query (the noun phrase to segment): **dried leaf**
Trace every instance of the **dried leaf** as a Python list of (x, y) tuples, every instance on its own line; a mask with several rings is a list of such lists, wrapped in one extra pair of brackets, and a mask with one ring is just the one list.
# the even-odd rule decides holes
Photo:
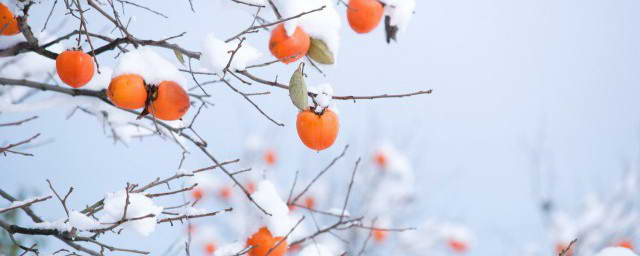
[(299, 109), (303, 110), (307, 109), (309, 105), (308, 102), (308, 94), (307, 89), (304, 78), (303, 71), (304, 63), (300, 63), (300, 64), (296, 70), (293, 74), (290, 80), (289, 87), (289, 94), (293, 104)]
[(335, 63), (334, 55), (323, 40), (314, 38), (311, 38), (311, 44), (307, 54), (311, 59), (319, 63), (327, 65), (331, 65)]

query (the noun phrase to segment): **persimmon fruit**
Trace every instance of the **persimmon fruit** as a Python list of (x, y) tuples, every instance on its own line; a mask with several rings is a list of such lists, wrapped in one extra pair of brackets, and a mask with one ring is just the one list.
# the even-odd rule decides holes
[(265, 161), (267, 165), (273, 165), (275, 164), (277, 159), (276, 154), (274, 150), (267, 150), (265, 153), (264, 157), (264, 161)]
[[(248, 238), (247, 245), (252, 247), (248, 253), (248, 255), (253, 256), (265, 256), (268, 254), (271, 256), (284, 256), (287, 252), (287, 243), (284, 237), (273, 237), (270, 231), (265, 227), (261, 227), (258, 231)], [(269, 254), (269, 249), (271, 251)]]
[(198, 200), (202, 199), (204, 195), (204, 191), (200, 188), (194, 188), (191, 193), (192, 197), (197, 200)]
[(297, 26), (294, 32), (290, 37), (286, 32), (284, 24), (281, 23), (273, 29), (269, 44), (269, 48), (273, 56), (275, 57), (285, 64), (292, 63), (306, 55), (312, 42), (309, 36), (301, 27)]
[(159, 119), (168, 121), (180, 119), (188, 110), (190, 106), (189, 96), (185, 90), (178, 83), (171, 81), (162, 81), (157, 87), (156, 94), (149, 107), (149, 112)]
[(370, 32), (377, 27), (382, 19), (384, 12), (384, 8), (382, 4), (379, 0), (350, 0), (348, 4), (347, 13), (347, 17), (350, 27), (356, 32), (361, 34)]
[(314, 209), (315, 205), (315, 201), (314, 197), (309, 197), (305, 198), (304, 204), (307, 209)]
[(339, 122), (338, 117), (334, 112), (329, 109), (325, 109), (323, 113), (317, 114), (309, 109), (298, 113), (296, 125), (298, 134), (302, 142), (309, 148), (319, 151), (330, 147), (335, 141), (337, 137), (339, 129)]
[(374, 229), (372, 232), (372, 236), (377, 243), (381, 243), (385, 241), (388, 235), (388, 233), (386, 230)]
[(215, 243), (211, 242), (205, 244), (204, 250), (207, 256), (208, 255), (213, 255), (213, 254), (217, 248), (216, 247)]
[(58, 55), (56, 59), (56, 70), (59, 77), (64, 83), (74, 88), (80, 88), (89, 82), (92, 78), (94, 74), (94, 61), (92, 56), (80, 50), (67, 50)]
[(374, 155), (374, 161), (379, 167), (384, 168), (387, 166), (388, 159), (387, 158), (386, 154), (381, 151), (377, 151)]
[(229, 200), (231, 198), (232, 192), (231, 188), (227, 186), (221, 188), (219, 192), (220, 197), (225, 200)]
[(616, 244), (616, 246), (621, 247), (628, 248), (626, 249), (634, 250), (634, 247), (632, 242), (628, 240), (624, 240), (619, 242)]
[(2, 31), (0, 34), (6, 36), (16, 35), (16, 34), (20, 33), (20, 31), (17, 20), (9, 8), (4, 3), (0, 3), (0, 31)]
[(450, 239), (448, 242), (449, 247), (455, 252), (458, 253), (465, 253), (468, 249), (468, 245), (466, 242), (455, 239)]
[(113, 78), (110, 83), (107, 91), (107, 95), (111, 102), (120, 108), (129, 109), (138, 109), (144, 107), (148, 95), (145, 86), (145, 82), (141, 76), (133, 74), (125, 74)]

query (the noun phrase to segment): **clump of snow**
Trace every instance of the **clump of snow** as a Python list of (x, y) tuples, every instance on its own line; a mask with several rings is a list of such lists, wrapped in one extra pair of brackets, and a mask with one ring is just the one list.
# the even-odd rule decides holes
[(314, 12), (301, 17), (299, 22), (304, 31), (314, 38), (320, 39), (325, 42), (333, 54), (335, 59), (337, 59), (339, 47), (340, 39), (341, 19), (335, 7), (335, 3), (330, 0), (311, 0), (307, 1), (299, 1), (302, 2), (308, 2), (307, 7), (306, 5), (304, 11), (310, 11), (325, 6), (323, 10)]
[(380, 0), (385, 3), (385, 15), (390, 16), (390, 25), (398, 27), (400, 32), (405, 31), (413, 15), (415, 8), (416, 3), (415, 0)]
[(193, 171), (192, 170), (182, 169), (178, 169), (176, 172), (177, 175), (183, 175), (190, 176), (194, 175)]
[(234, 256), (241, 252), (245, 249), (245, 245), (243, 243), (237, 242), (233, 243), (222, 246), (215, 251), (214, 256)]
[(598, 253), (597, 252), (596, 256), (638, 256), (633, 251), (627, 248), (621, 247), (609, 247), (602, 250)]
[(268, 212), (272, 216), (269, 216), (256, 209), (259, 222), (255, 229), (256, 230), (262, 226), (266, 226), (272, 234), (274, 236), (284, 236), (292, 229), (295, 224), (289, 216), (289, 210), (285, 202), (281, 199), (274, 186), (270, 181), (264, 180), (259, 183), (255, 192), (251, 195), (256, 203)]
[[(129, 193), (129, 201), (130, 203), (127, 208), (126, 218), (136, 218), (145, 216), (151, 214), (156, 215), (153, 217), (149, 217), (138, 220), (127, 222), (121, 226), (126, 228), (129, 227), (142, 236), (147, 236), (155, 230), (156, 222), (156, 217), (162, 212), (163, 208), (155, 205), (151, 199), (139, 193)], [(126, 193), (124, 189), (116, 192), (107, 194), (104, 199), (104, 209), (105, 215), (99, 218), (101, 223), (115, 223), (123, 217), (126, 199)]]
[[(238, 48), (239, 40), (234, 40), (226, 44), (224, 41), (217, 38), (212, 34), (208, 34), (205, 38), (202, 49), (202, 54), (200, 59), (204, 67), (213, 73), (218, 73), (223, 71), (227, 64), (228, 64), (233, 52)], [(230, 65), (230, 70), (244, 70), (248, 64), (254, 63), (257, 59), (261, 57), (262, 53), (245, 41), (234, 55)]]
[(183, 207), (179, 213), (179, 214), (184, 215), (190, 216), (207, 214), (212, 212), (212, 211), (194, 207)]
[(74, 210), (69, 213), (69, 224), (79, 230), (92, 230), (101, 228), (105, 226), (92, 218), (89, 217), (79, 212)]
[(183, 74), (170, 62), (152, 50), (152, 48), (147, 46), (143, 46), (125, 53), (119, 58), (112, 77), (115, 77), (126, 74), (136, 74), (142, 76), (146, 83), (156, 85), (164, 81), (173, 81), (186, 88), (187, 84), (187, 81)]
[(308, 87), (308, 91), (317, 95), (313, 99), (309, 106), (314, 106), (313, 103), (317, 103), (317, 107), (315, 108), (315, 112), (319, 114), (323, 112), (327, 108), (331, 106), (333, 93), (334, 93), (333, 88), (329, 83), (324, 83), (314, 87)]
[(61, 232), (67, 232), (71, 231), (72, 227), (70, 223), (65, 223), (66, 219), (61, 219), (53, 222), (46, 222), (34, 223), (34, 227), (36, 228), (43, 229), (53, 229), (57, 230)]

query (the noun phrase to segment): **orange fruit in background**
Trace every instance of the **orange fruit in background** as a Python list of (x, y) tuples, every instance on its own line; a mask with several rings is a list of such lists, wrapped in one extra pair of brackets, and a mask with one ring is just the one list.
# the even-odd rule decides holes
[(143, 78), (141, 76), (133, 74), (125, 74), (113, 78), (110, 83), (106, 94), (113, 104), (121, 108), (128, 109), (138, 109), (144, 107), (147, 97), (147, 92)]
[(264, 161), (269, 165), (274, 165), (277, 159), (276, 154), (274, 150), (267, 150), (265, 153), (264, 157)]
[(337, 137), (339, 128), (339, 122), (338, 117), (332, 110), (327, 109), (320, 115), (310, 110), (301, 111), (298, 115), (296, 125), (298, 134), (302, 142), (309, 148), (320, 151), (329, 147), (334, 143)]
[(628, 240), (624, 240), (619, 242), (615, 245), (617, 246), (620, 247), (628, 248), (626, 249), (634, 250), (634, 247), (631, 241)]
[(220, 196), (222, 199), (226, 200), (230, 199), (232, 192), (231, 188), (227, 186), (221, 188), (219, 192)]
[(315, 203), (315, 199), (312, 197), (308, 197), (306, 198), (305, 199), (304, 204), (306, 208), (310, 209), (314, 209)]
[(468, 250), (468, 246), (465, 242), (454, 239), (450, 239), (448, 242), (449, 247), (455, 252), (458, 253), (463, 253), (467, 251)]
[(5, 4), (1, 3), (0, 4), (0, 27), (1, 35), (9, 36), (18, 34), (20, 31), (17, 20), (16, 19), (11, 11)]
[(63, 82), (74, 88), (78, 88), (83, 86), (91, 80), (94, 74), (94, 63), (93, 59), (90, 55), (78, 50), (67, 50), (58, 55), (56, 59), (56, 69), (58, 75)]
[(255, 183), (251, 182), (250, 182), (246, 184), (246, 189), (249, 194), (251, 194), (255, 192), (256, 191), (256, 187)]
[(366, 33), (370, 32), (377, 27), (381, 20), (384, 13), (384, 8), (382, 4), (377, 0), (350, 0), (348, 4), (347, 12), (347, 16), (350, 27), (357, 33)]
[(171, 81), (164, 81), (159, 84), (157, 88), (157, 95), (153, 100), (149, 108), (149, 112), (159, 119), (168, 121), (180, 119), (188, 110), (190, 106), (189, 97), (187, 93), (178, 83)]
[(374, 160), (375, 162), (378, 166), (383, 168), (386, 167), (387, 163), (387, 156), (381, 151), (379, 151), (374, 154)]
[(191, 193), (192, 197), (196, 199), (196, 200), (200, 200), (204, 195), (204, 191), (200, 188), (194, 188)]
[[(561, 243), (560, 243), (556, 245), (555, 249), (556, 255), (558, 255), (569, 246), (569, 244)], [(564, 256), (573, 256), (573, 247), (566, 252)]]
[(216, 245), (212, 242), (210, 242), (205, 244), (205, 249), (204, 247), (205, 252), (207, 255), (211, 255), (215, 252), (216, 248)]
[(384, 230), (374, 229), (372, 232), (373, 237), (375, 241), (379, 243), (383, 242), (386, 238), (388, 234), (388, 232)]
[[(273, 237), (270, 231), (265, 227), (261, 227), (258, 231), (251, 236), (247, 241), (247, 246), (254, 246), (248, 253), (248, 255), (253, 256), (264, 256), (268, 254), (268, 252), (270, 256), (282, 256), (286, 254), (287, 250), (287, 242), (285, 241), (279, 242), (285, 238), (283, 237)], [(270, 254), (269, 250), (271, 250)]]
[(282, 62), (286, 64), (296, 61), (306, 55), (311, 43), (310, 38), (306, 32), (305, 32), (298, 26), (292, 36), (288, 36), (285, 29), (284, 24), (281, 23), (273, 29), (269, 44), (269, 48), (273, 56), (274, 56)]

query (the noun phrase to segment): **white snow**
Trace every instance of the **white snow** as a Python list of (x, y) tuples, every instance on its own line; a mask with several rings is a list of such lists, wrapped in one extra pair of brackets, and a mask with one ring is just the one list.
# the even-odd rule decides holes
[(126, 74), (136, 74), (142, 76), (145, 82), (149, 84), (156, 85), (164, 81), (173, 81), (179, 84), (185, 88), (187, 88), (187, 81), (184, 75), (170, 62), (152, 50), (152, 48), (147, 46), (143, 46), (123, 54), (119, 59), (112, 76), (115, 77)]
[[(133, 221), (126, 222), (122, 227), (131, 228), (137, 233), (146, 237), (155, 230), (156, 222), (156, 217), (162, 212), (163, 208), (155, 205), (151, 199), (139, 193), (129, 193), (129, 199), (130, 203), (127, 209), (127, 213), (126, 218), (135, 218), (145, 216), (149, 214), (152, 214), (156, 216)], [(126, 199), (126, 193), (124, 189), (116, 192), (107, 194), (104, 199), (104, 210), (105, 214), (99, 218), (101, 223), (114, 223), (121, 219), (123, 215)]]
[(89, 230), (102, 228), (106, 226), (91, 218), (77, 211), (73, 210), (69, 213), (69, 224), (79, 230)]
[(265, 226), (267, 227), (274, 237), (280, 236), (284, 236), (292, 229), (295, 224), (289, 216), (289, 210), (285, 202), (281, 199), (276, 190), (274, 185), (269, 181), (265, 180), (260, 182), (257, 186), (256, 192), (253, 193), (252, 196), (256, 203), (266, 210), (271, 216), (265, 214), (255, 207), (257, 217), (261, 225), (258, 225), (255, 229)]
[(53, 229), (57, 230), (61, 232), (67, 232), (71, 231), (72, 227), (69, 223), (65, 223), (66, 219), (62, 219), (52, 222), (46, 222), (34, 223), (34, 228), (45, 229)]
[(309, 92), (316, 94), (315, 98), (310, 102), (310, 106), (313, 106), (313, 102), (317, 103), (318, 107), (315, 108), (315, 113), (322, 113), (326, 107), (327, 108), (331, 106), (333, 93), (334, 93), (333, 88), (330, 84), (324, 83), (315, 87), (309, 86), (308, 89)]
[(340, 42), (341, 18), (335, 7), (336, 5), (330, 0), (311, 0), (305, 8), (304, 11), (310, 11), (325, 6), (323, 10), (314, 12), (301, 17), (299, 22), (304, 31), (314, 38), (320, 39), (325, 42), (333, 54), (336, 61), (337, 59)]
[(638, 256), (632, 250), (622, 247), (609, 247), (602, 250), (594, 256)]
[(33, 197), (28, 199), (17, 201), (19, 200), (14, 201), (8, 206), (4, 208), (0, 208), (0, 212), (1, 212), (6, 209), (13, 208), (18, 208), (22, 206), (30, 203), (35, 201), (42, 200), (45, 198), (51, 196), (49, 195), (46, 195), (38, 197)]
[(241, 252), (245, 249), (245, 245), (244, 244), (239, 242), (234, 242), (236, 243), (233, 243), (222, 246), (215, 251), (214, 256), (234, 256)]
[[(240, 40), (234, 40), (226, 44), (224, 41), (217, 38), (212, 34), (208, 34), (205, 38), (202, 48), (202, 54), (200, 59), (204, 67), (213, 73), (219, 73), (223, 71), (232, 55), (232, 51), (236, 50)], [(253, 63), (262, 56), (262, 53), (252, 46), (245, 40), (234, 56), (230, 66), (230, 70), (242, 70), (246, 69), (246, 66)]]
[(183, 175), (190, 176), (194, 175), (193, 171), (192, 170), (182, 169), (178, 169), (176, 172), (177, 175)]
[(398, 27), (400, 32), (405, 31), (413, 15), (415, 8), (416, 3), (415, 0), (380, 0), (386, 4), (385, 9), (385, 15), (390, 16), (390, 24)]

